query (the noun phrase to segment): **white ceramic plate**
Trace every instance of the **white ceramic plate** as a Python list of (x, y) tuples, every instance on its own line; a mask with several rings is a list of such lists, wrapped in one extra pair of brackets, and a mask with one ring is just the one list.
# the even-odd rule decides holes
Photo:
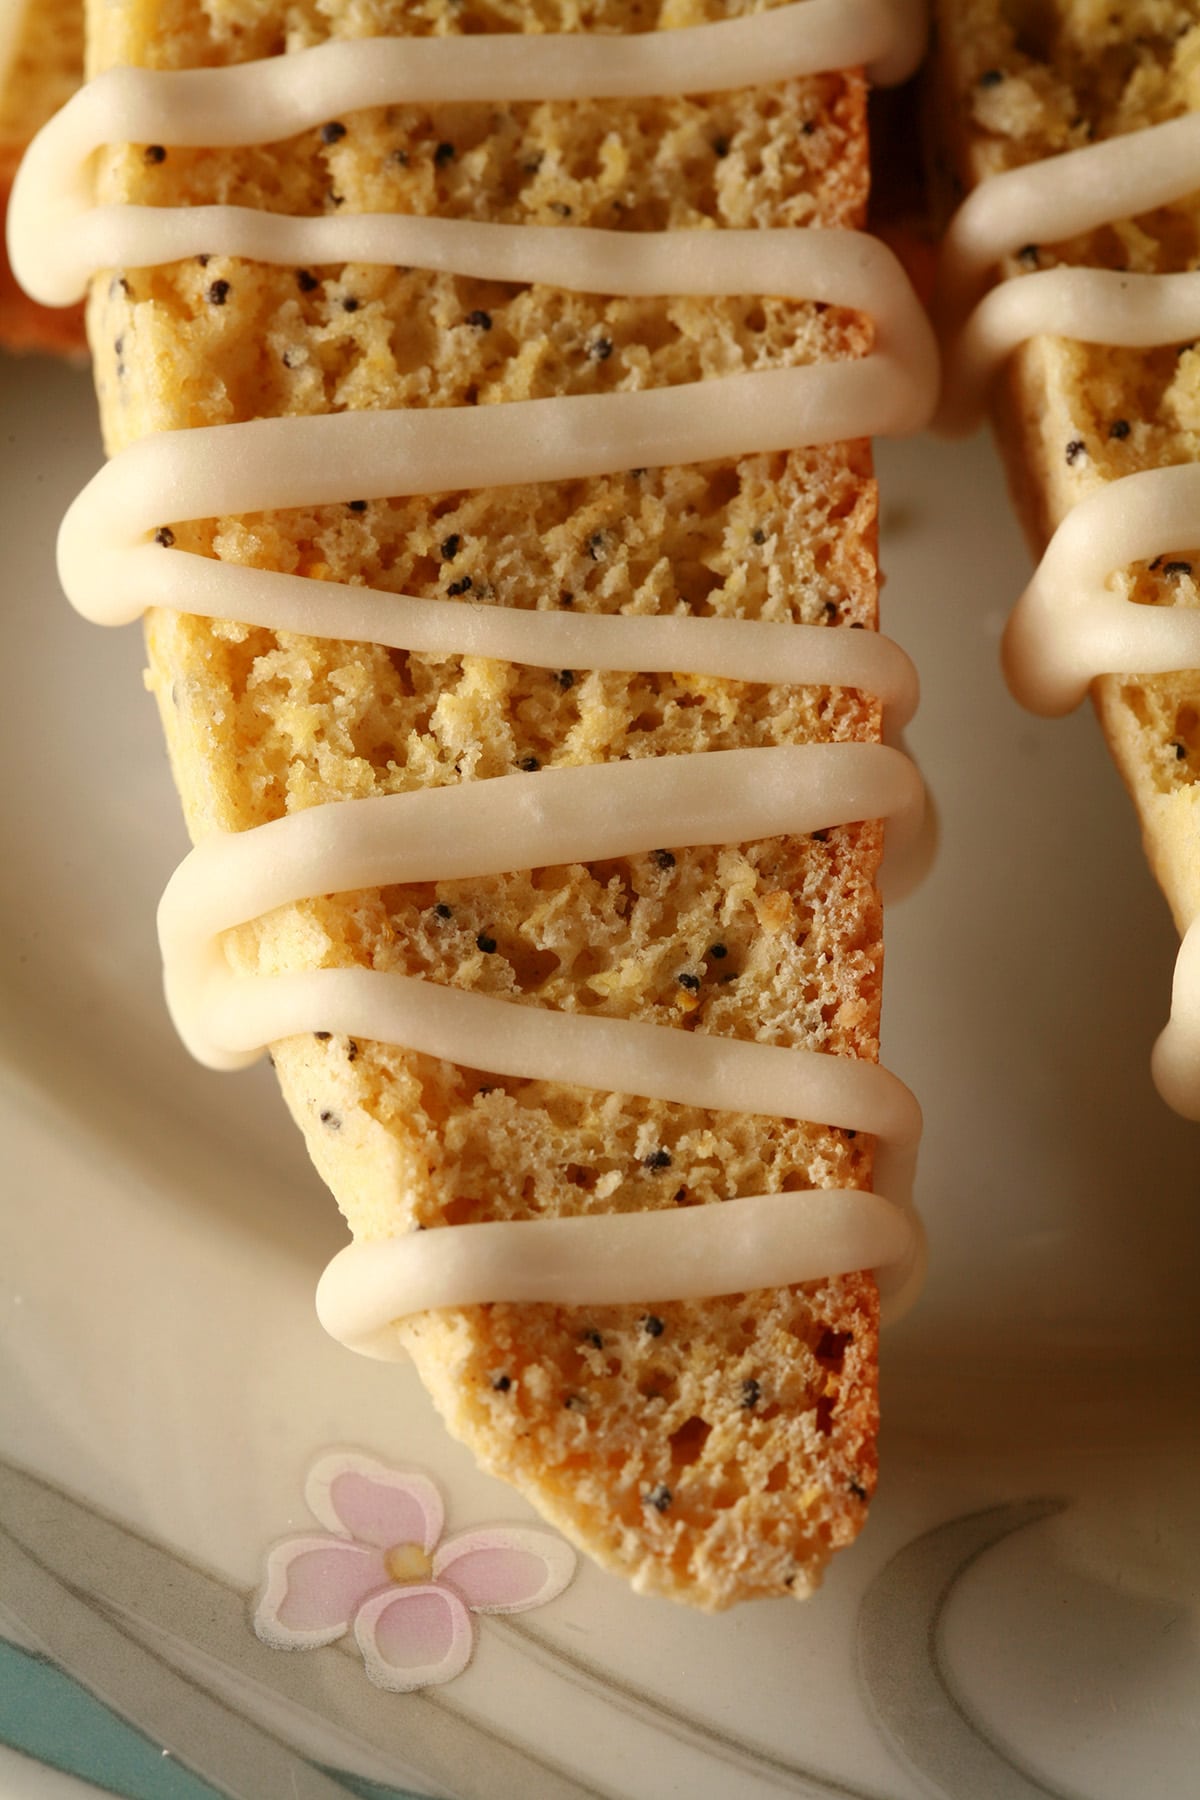
[(265, 1072), (217, 1077), (189, 1064), (163, 1015), (152, 919), (158, 892), (185, 845), (133, 632), (106, 634), (75, 620), (58, 594), (51, 554), (56, 519), (100, 459), (87, 375), (33, 361), (0, 366), (7, 668), (3, 731), (4, 1163), (0, 1441), (0, 1793), (54, 1796), (98, 1788), (171, 1800), (359, 1795), (725, 1800), (784, 1794), (886, 1800), (932, 1793), (964, 1800), (1170, 1800), (1192, 1791), (1200, 1748), (1197, 1392), (1199, 1134), (1163, 1111), (1150, 1086), (1146, 1057), (1167, 1005), (1175, 938), (1090, 717), (1042, 725), (1015, 710), (996, 673), (997, 632), (1027, 570), (989, 445), (883, 447), (887, 627), (917, 656), (926, 696), (911, 736), (941, 811), (941, 856), (923, 891), (890, 914), (885, 1054), (927, 1107), (920, 1194), (933, 1248), (925, 1301), (885, 1343), (883, 1476), (868, 1529), (810, 1604), (769, 1603), (709, 1619), (635, 1596), (588, 1565), (553, 1603), (527, 1615), (481, 1618), (474, 1661), (454, 1682), (405, 1695), (378, 1690), (347, 1643), (291, 1656), (259, 1643), (249, 1621), (269, 1545), (317, 1526), (303, 1503), (307, 1470), (333, 1447), (432, 1475), (445, 1497), (450, 1530), (530, 1515), (446, 1436), (411, 1371), (357, 1360), (324, 1338), (312, 1313), (312, 1286), (343, 1233)]

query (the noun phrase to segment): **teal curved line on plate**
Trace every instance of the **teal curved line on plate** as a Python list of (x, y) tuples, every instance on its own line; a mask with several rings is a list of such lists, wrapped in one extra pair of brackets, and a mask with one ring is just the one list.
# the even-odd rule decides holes
[(225, 1800), (220, 1791), (164, 1755), (161, 1749), (49, 1661), (0, 1639), (0, 1741), (34, 1759), (131, 1800)]
[(957, 1581), (984, 1553), (1007, 1536), (1064, 1510), (1067, 1502), (1058, 1498), (1009, 1503), (947, 1521), (898, 1550), (871, 1584), (860, 1607), (858, 1625), (859, 1670), (873, 1713), (883, 1732), (921, 1778), (954, 1800), (1067, 1800), (1061, 1791), (1046, 1786), (1025, 1770), (971, 1718), (957, 1696), (942, 1655), (942, 1615)]
[[(47, 1659), (0, 1638), (0, 1741), (26, 1756), (128, 1800), (226, 1800), (225, 1794), (169, 1757), (149, 1739)], [(321, 1772), (360, 1800), (423, 1800), (419, 1795), (335, 1769), (323, 1767)]]
[[(222, 1800), (266, 1800), (266, 1795), (288, 1795), (290, 1800), (334, 1800), (346, 1791), (272, 1735), (214, 1699), (139, 1645), (127, 1632), (55, 1576), (36, 1556), (22, 1548), (7, 1529), (0, 1525), (0, 1586), (5, 1612), (16, 1618), (77, 1681), (119, 1717), (169, 1751), (181, 1765), (195, 1771), (203, 1768), (207, 1791)], [(80, 1666), (78, 1678), (70, 1665)]]

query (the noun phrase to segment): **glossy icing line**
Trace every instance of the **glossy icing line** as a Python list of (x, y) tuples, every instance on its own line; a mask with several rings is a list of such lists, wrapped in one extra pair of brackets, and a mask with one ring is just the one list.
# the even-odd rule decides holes
[(1185, 932), (1175, 967), (1170, 1018), (1155, 1044), (1152, 1059), (1152, 1073), (1159, 1092), (1166, 1102), (1184, 1117), (1200, 1123), (1200, 921), (1200, 916), (1192, 921)]
[(1160, 274), (1062, 267), (1014, 277), (989, 292), (972, 311), (962, 328), (946, 345), (943, 392), (935, 423), (948, 436), (973, 431), (982, 420), (992, 382), (1013, 351), (1036, 335), (1053, 335), (1087, 343), (1136, 348), (1183, 343), (1200, 335), (1200, 272)]
[[(998, 368), (1019, 345), (1040, 334), (1121, 347), (1147, 347), (1185, 342), (1200, 333), (1200, 272), (1150, 274), (1068, 267), (1011, 277), (967, 310), (994, 265), (1025, 244), (1054, 244), (1184, 198), (1200, 188), (1200, 114), (1194, 114), (988, 178), (967, 198), (946, 235), (940, 279), (940, 316), (947, 340), (938, 424), (952, 433), (976, 424)], [(1137, 604), (1113, 591), (1112, 581), (1128, 566), (1200, 540), (1200, 467), (1194, 464), (1135, 472), (1106, 484), (1077, 503), (1059, 525), (1007, 625), (1003, 650), (1004, 671), (1015, 697), (1035, 713), (1062, 714), (1079, 704), (1095, 679), (1108, 674), (1155, 675), (1200, 670), (1200, 610)], [(1178, 1112), (1200, 1119), (1200, 940), (1194, 918), (1186, 927), (1175, 973), (1171, 1019), (1157, 1043), (1152, 1066), (1159, 1092)]]
[[(902, 73), (920, 37), (919, 7), (877, 0), (804, 0), (745, 20), (625, 38), (538, 36), (337, 42), (262, 64), (180, 73), (116, 70), (85, 89), (33, 145), (17, 186), (11, 239), (23, 280), (46, 298), (74, 298), (97, 267), (149, 266), (212, 251), (275, 263), (395, 263), (584, 291), (651, 295), (764, 293), (850, 307), (872, 319), (873, 348), (859, 360), (747, 373), (666, 389), (460, 407), (270, 419), (156, 435), (118, 454), (71, 507), (60, 534), (60, 571), (69, 596), (85, 615), (112, 624), (164, 604), (193, 614), (447, 654), (495, 655), (539, 666), (690, 670), (736, 679), (855, 687), (882, 701), (895, 727), (915, 703), (915, 676), (901, 651), (869, 632), (723, 619), (586, 615), (422, 599), (228, 564), (177, 548), (170, 526), (227, 515), (609, 474), (630, 467), (694, 463), (919, 428), (932, 409), (938, 364), (931, 332), (894, 258), (873, 239), (839, 230), (621, 233), (378, 215), (299, 219), (227, 208), (93, 207), (89, 158), (110, 141), (229, 146), (286, 137), (342, 113), (405, 100), (501, 100), (715, 91), (875, 59)], [(623, 1019), (567, 1013), (360, 967), (235, 976), (220, 934), (304, 897), (639, 853), (661, 844), (732, 842), (871, 818), (914, 821), (921, 787), (908, 760), (887, 746), (848, 743), (775, 747), (564, 768), (320, 807), (198, 845), (169, 886), (159, 915), (169, 1000), (185, 1042), (218, 1067), (250, 1060), (267, 1043), (316, 1029), (343, 1032), (507, 1074), (726, 1110), (817, 1120), (876, 1135), (893, 1202), (854, 1192), (754, 1197), (687, 1213), (447, 1227), (338, 1259), (333, 1311), (350, 1339), (369, 1338), (398, 1311), (469, 1302), (547, 1272), (668, 1295), (683, 1239), (705, 1293), (814, 1277), (889, 1260), (914, 1273), (919, 1235), (907, 1207), (921, 1115), (897, 1078), (868, 1061)], [(377, 1267), (409, 1284), (380, 1303)], [(632, 1232), (641, 1262), (631, 1278), (620, 1247)], [(727, 1238), (742, 1258), (712, 1273)], [(575, 1244), (609, 1276), (584, 1275)]]
[[(557, 1219), (474, 1223), (348, 1245), (329, 1264), (316, 1291), (318, 1316), (330, 1334), (361, 1353), (387, 1360), (403, 1355), (393, 1322), (422, 1309), (489, 1303), (624, 1304), (702, 1299), (724, 1292), (744, 1292), (853, 1272), (864, 1262), (884, 1270), (885, 1307), (902, 1305), (903, 1291), (919, 1273), (920, 1245), (905, 1211), (877, 1195), (851, 1190), (820, 1189), (742, 1197), (723, 1204), (648, 1212), (591, 1214)], [(458, 1234), (473, 1232), (487, 1245), (486, 1269), (459, 1254)], [(661, 1285), (647, 1292), (645, 1269), (653, 1268)]]
[(939, 316), (949, 331), (961, 322), (1001, 260), (1027, 244), (1052, 245), (1186, 197), (1200, 187), (1200, 113), (1163, 123), (987, 177), (963, 202), (944, 235), (939, 268)]
[(1045, 715), (1065, 715), (1084, 699), (1093, 680), (1107, 672), (1165, 673), (1200, 666), (1200, 609), (1137, 604), (1111, 591), (1112, 576), (1132, 564), (1200, 539), (1200, 465), (1191, 464), (1136, 472), (1098, 488), (1075, 505), (1060, 524), (1007, 624), (1002, 651), (1005, 673), (1014, 696), (1031, 711)]
[[(889, 728), (898, 729), (911, 718), (917, 703), (917, 675), (909, 657), (895, 642), (874, 632), (849, 635), (821, 626), (694, 615), (615, 615), (523, 609), (332, 584), (310, 577), (250, 569), (197, 556), (190, 558), (165, 597), (155, 585), (150, 604), (209, 618), (234, 618), (246, 625), (317, 637), (333, 637), (427, 654), (480, 656), (550, 669), (573, 668), (668, 673), (680, 670), (742, 682), (858, 688), (876, 697), (887, 711)], [(156, 573), (142, 549), (127, 546), (120, 572), (126, 587), (77, 582), (89, 543), (76, 516), (61, 552), (81, 613), (101, 624), (126, 623), (141, 610), (142, 577)], [(93, 553), (106, 554), (92, 539)]]

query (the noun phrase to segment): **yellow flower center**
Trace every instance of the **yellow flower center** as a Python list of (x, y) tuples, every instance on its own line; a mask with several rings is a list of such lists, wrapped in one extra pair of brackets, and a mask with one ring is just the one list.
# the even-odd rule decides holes
[(409, 1541), (395, 1544), (384, 1555), (384, 1567), (391, 1580), (400, 1584), (426, 1583), (432, 1576), (432, 1560), (419, 1543)]

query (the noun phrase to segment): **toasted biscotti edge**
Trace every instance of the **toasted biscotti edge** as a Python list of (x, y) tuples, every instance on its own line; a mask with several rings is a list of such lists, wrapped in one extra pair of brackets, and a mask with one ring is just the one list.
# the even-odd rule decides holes
[[(1172, 55), (1153, 76), (1114, 77), (1113, 39), (1123, 29), (1136, 38), (1138, 21), (1113, 15), (1101, 35), (1087, 8), (1060, 0), (1044, 21), (1048, 33), (1055, 20), (1069, 27), (1056, 55), (1038, 55), (1032, 41), (1020, 37), (995, 0), (941, 0), (939, 91), (948, 148), (967, 187), (1004, 168), (1076, 147), (1098, 136), (1157, 122), (1188, 104), (1190, 74), (1172, 75), (1172, 66), (1192, 71), (1200, 54), (1200, 35), (1187, 7), (1178, 6), (1178, 32), (1159, 19), (1155, 28), (1173, 42)], [(1185, 359), (1165, 373), (1163, 351), (1121, 351), (1041, 336), (1013, 354), (992, 392), (992, 414), (1012, 496), (1034, 556), (1040, 556), (1054, 530), (1074, 505), (1099, 484), (1138, 470), (1200, 458), (1197, 370)], [(1137, 812), (1145, 852), (1181, 932), (1200, 911), (1200, 861), (1194, 852), (1200, 825), (1200, 673), (1146, 677), (1130, 671), (1100, 677), (1091, 694), (1111, 754)], [(1170, 248), (1189, 209), (1184, 204), (1162, 231), (1161, 242), (1096, 233), (1064, 249), (1064, 261), (1172, 270)], [(1143, 569), (1124, 581), (1129, 595), (1152, 604), (1198, 605), (1200, 590), (1193, 581), (1169, 581)], [(1016, 280), (1028, 266), (1010, 258), (1002, 276)], [(1130, 429), (1117, 439), (1110, 428), (1117, 419)], [(1089, 29), (1097, 32), (1094, 52), (1089, 51)]]
[(17, 285), (8, 262), (4, 232), (9, 196), (19, 162), (31, 138), (64, 103), (79, 84), (83, 63), (83, 6), (77, 0), (31, 0), (11, 42), (0, 27), (0, 346), (13, 351), (44, 351), (82, 358), (86, 351), (82, 305), (56, 310), (36, 305)]

